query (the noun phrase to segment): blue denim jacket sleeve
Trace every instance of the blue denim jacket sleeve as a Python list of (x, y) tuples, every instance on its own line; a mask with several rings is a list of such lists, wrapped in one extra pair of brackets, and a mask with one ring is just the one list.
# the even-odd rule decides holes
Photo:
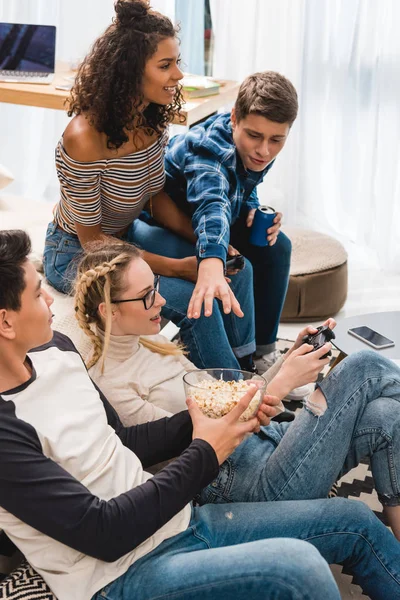
[(229, 242), (231, 221), (231, 203), (228, 195), (229, 191), (229, 182), (227, 170), (221, 163), (206, 156), (195, 155), (187, 157), (185, 164), (185, 175), (187, 182), (187, 200), (196, 206), (192, 218), (193, 229), (197, 238), (196, 251), (199, 260), (214, 257), (220, 258), (225, 264)]

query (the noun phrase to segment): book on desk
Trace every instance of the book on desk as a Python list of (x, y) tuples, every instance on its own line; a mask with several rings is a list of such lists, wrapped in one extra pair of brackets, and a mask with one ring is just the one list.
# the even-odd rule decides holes
[(185, 75), (181, 81), (182, 91), (185, 97), (189, 99), (205, 97), (221, 93), (220, 92), (221, 84), (214, 79), (203, 76)]

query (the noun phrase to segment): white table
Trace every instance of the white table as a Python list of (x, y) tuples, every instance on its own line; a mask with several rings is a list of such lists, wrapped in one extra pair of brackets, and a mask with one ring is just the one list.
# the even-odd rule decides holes
[[(368, 349), (373, 350), (389, 359), (400, 360), (400, 311), (393, 311), (391, 312), (371, 313), (347, 318), (339, 321), (334, 331), (336, 336), (332, 343), (335, 347), (339, 349), (341, 354), (340, 359), (353, 353), (362, 350)], [(348, 333), (348, 329), (359, 326), (367, 326), (394, 341), (395, 345), (393, 347), (377, 350)]]

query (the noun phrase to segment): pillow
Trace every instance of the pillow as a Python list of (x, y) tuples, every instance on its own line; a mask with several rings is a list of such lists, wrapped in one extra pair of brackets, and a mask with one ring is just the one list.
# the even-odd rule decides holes
[(28, 562), (25, 561), (5, 579), (0, 584), (0, 600), (58, 600), (40, 575), (32, 568)]
[(10, 171), (0, 164), (0, 189), (4, 188), (14, 180), (14, 177)]

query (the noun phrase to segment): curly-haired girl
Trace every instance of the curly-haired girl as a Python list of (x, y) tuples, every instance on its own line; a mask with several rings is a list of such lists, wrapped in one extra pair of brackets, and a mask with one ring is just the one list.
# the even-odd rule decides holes
[[(162, 275), (160, 287), (167, 300), (166, 317), (173, 320), (180, 328), (183, 341), (196, 365), (200, 367), (224, 365), (235, 368), (251, 366), (251, 356), (255, 349), (254, 304), (251, 267), (235, 275), (229, 291), (233, 312), (226, 315), (223, 306), (217, 305), (212, 315), (199, 319), (188, 319), (181, 306), (188, 305), (197, 277), (197, 261), (194, 250), (195, 239), (191, 223), (164, 191), (164, 150), (168, 135), (168, 125), (179, 112), (182, 104), (179, 47), (175, 28), (168, 18), (151, 9), (145, 0), (116, 0), (114, 21), (97, 40), (80, 67), (71, 94), (68, 114), (73, 117), (56, 149), (56, 167), (60, 183), (61, 196), (47, 231), (44, 255), (44, 268), (47, 279), (58, 290), (69, 293), (76, 269), (76, 258), (89, 241), (116, 238), (135, 243), (141, 222), (138, 218), (144, 208), (153, 214), (156, 221), (187, 240), (187, 254), (175, 256), (171, 247), (161, 256), (148, 249), (143, 256), (154, 272)], [(209, 339), (209, 330), (213, 330), (213, 344)]]

